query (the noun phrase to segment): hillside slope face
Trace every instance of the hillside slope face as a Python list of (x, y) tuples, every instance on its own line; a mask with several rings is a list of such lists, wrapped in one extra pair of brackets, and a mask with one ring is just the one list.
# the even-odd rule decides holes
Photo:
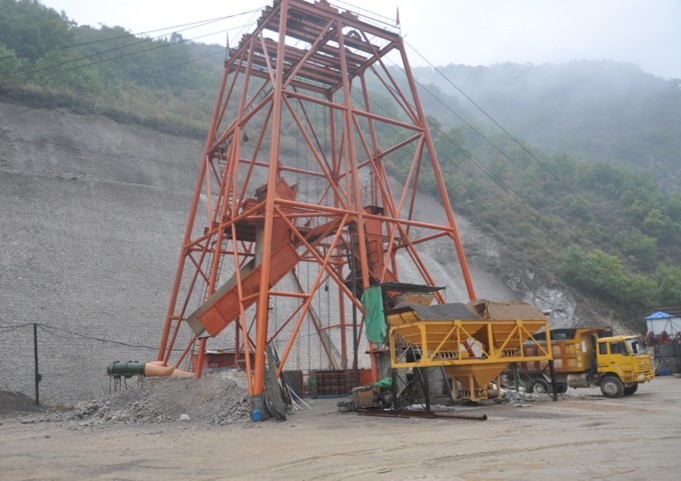
[[(201, 153), (202, 143), (121, 125), (104, 118), (80, 116), (53, 110), (35, 110), (0, 102), (0, 243), (0, 372), (0, 388), (33, 393), (33, 323), (38, 323), (41, 400), (48, 402), (74, 401), (102, 394), (110, 389), (105, 367), (115, 360), (151, 360), (155, 358)], [(581, 323), (571, 294), (548, 286), (533, 273), (506, 264), (503, 249), (474, 230), (465, 219), (458, 219), (479, 297), (495, 300), (524, 299), (543, 309), (553, 309), (551, 321), (556, 328)], [(457, 266), (442, 261), (442, 255), (433, 256), (438, 263), (432, 267), (448, 285), (448, 301), (467, 301)], [(427, 213), (429, 198), (423, 198), (422, 210)]]

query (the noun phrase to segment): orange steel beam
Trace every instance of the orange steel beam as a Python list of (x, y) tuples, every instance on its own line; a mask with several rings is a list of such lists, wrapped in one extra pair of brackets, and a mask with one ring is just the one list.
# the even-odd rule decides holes
[[(256, 337), (256, 344), (254, 374), (254, 380), (250, 391), (252, 396), (261, 396), (264, 392), (265, 353), (267, 334), (267, 321), (269, 301), (269, 281), (271, 257), (267, 254), (271, 253), (274, 216), (275, 186), (278, 174), (275, 168), (279, 161), (279, 149), (281, 126), (281, 114), (283, 99), (283, 87), (284, 55), (279, 50), (277, 54), (276, 72), (273, 76), (273, 89), (274, 87), (271, 133), (270, 164), (268, 169), (267, 192), (263, 240), (263, 247), (262, 272), (260, 284), (260, 293), (257, 304)], [(279, 49), (284, 49), (286, 41), (287, 0), (282, 0), (279, 21)], [(267, 59), (269, 63), (269, 55)]]
[[(462, 243), (457, 229), (453, 211), (444, 182), (437, 157), (436, 150), (426, 121), (423, 125), (427, 131), (426, 139), (430, 156), (430, 161), (440, 193), (441, 198), (445, 205), (445, 212), (447, 216), (449, 224), (453, 228), (452, 238), (453, 238), (464, 279), (470, 299), (473, 300), (476, 296), (467, 260), (465, 256)], [(404, 48), (400, 48), (400, 52), (404, 66), (410, 89), (414, 97), (417, 98), (417, 89)], [(419, 101), (415, 103), (420, 119), (425, 119), (425, 114)], [(401, 37), (398, 42), (402, 43)]]

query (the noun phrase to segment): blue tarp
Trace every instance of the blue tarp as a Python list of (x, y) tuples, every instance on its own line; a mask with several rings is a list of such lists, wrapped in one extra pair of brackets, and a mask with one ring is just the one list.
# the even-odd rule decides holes
[(666, 319), (672, 318), (676, 317), (672, 315), (664, 312), (658, 311), (646, 317), (645, 320)]

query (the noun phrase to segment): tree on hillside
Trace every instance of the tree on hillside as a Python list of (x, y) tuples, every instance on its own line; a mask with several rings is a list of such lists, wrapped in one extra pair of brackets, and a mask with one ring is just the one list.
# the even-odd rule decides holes
[(72, 36), (70, 29), (72, 24), (66, 16), (42, 5), (38, 0), (0, 0), (0, 43), (5, 45), (5, 47), (16, 52), (19, 57), (34, 61), (41, 57), (48, 51), (71, 46)]

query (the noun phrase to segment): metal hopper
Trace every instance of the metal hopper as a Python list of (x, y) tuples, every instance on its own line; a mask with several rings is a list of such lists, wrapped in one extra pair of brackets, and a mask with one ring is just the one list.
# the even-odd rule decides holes
[(551, 356), (545, 347), (536, 342), (533, 335), (539, 331), (548, 329), (548, 320), (540, 311), (526, 303), (492, 303), (488, 301), (477, 301), (467, 306), (463, 304), (444, 304), (426, 307), (413, 304), (402, 304), (386, 312), (386, 320), (390, 328), (390, 342), (391, 364), (393, 368), (411, 368), (442, 367), (452, 379), (456, 397), (473, 400), (486, 399), (488, 386), (511, 362), (550, 360)]

